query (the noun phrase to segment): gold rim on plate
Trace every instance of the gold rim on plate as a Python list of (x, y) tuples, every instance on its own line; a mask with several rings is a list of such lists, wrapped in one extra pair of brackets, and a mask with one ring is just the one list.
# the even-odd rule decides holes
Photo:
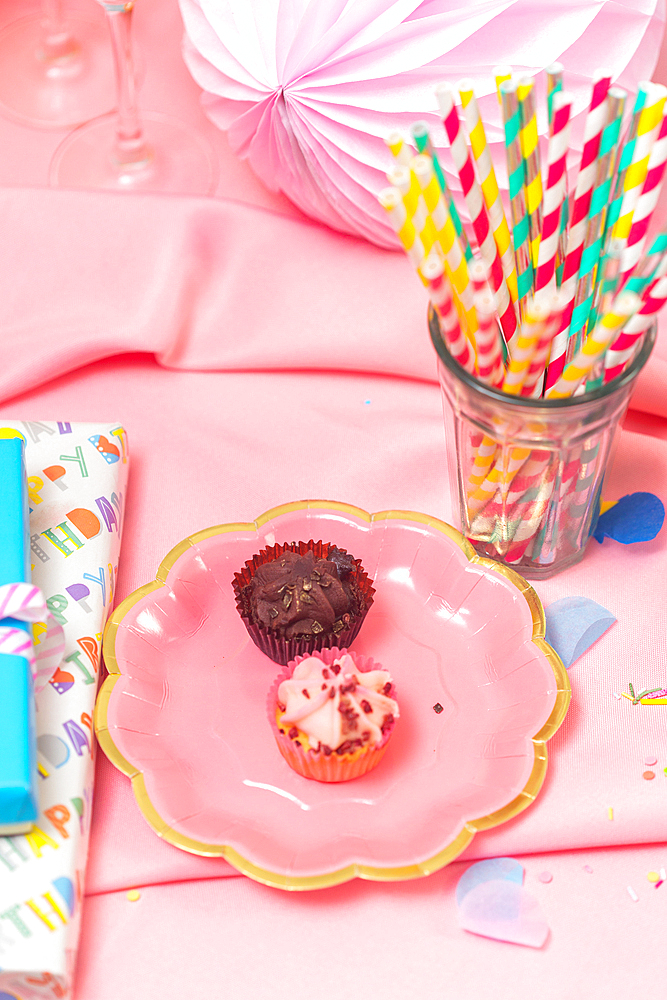
[[(270, 509), (252, 522), (231, 523), (210, 527), (184, 539), (170, 551), (160, 564), (155, 580), (135, 590), (115, 609), (106, 626), (103, 644), (104, 661), (109, 673), (98, 694), (94, 715), (95, 732), (105, 755), (119, 770), (130, 778), (136, 800), (145, 819), (160, 837), (180, 849), (202, 856), (222, 857), (241, 873), (263, 884), (290, 890), (308, 890), (329, 887), (357, 878), (379, 881), (401, 881), (427, 876), (447, 865), (463, 852), (476, 833), (504, 823), (518, 815), (534, 802), (544, 781), (547, 768), (547, 743), (563, 722), (571, 697), (569, 678), (560, 657), (545, 641), (545, 617), (541, 601), (532, 586), (514, 570), (490, 559), (478, 555), (471, 544), (459, 531), (439, 519), (417, 512), (392, 510), (371, 514), (360, 508), (337, 501), (309, 500), (292, 502)], [(180, 834), (162, 819), (150, 800), (142, 773), (121, 754), (114, 743), (107, 722), (107, 709), (113, 689), (121, 673), (115, 654), (115, 641), (120, 624), (136, 603), (149, 593), (165, 585), (169, 571), (187, 549), (213, 536), (230, 532), (258, 530), (268, 521), (295, 510), (323, 509), (341, 512), (367, 522), (397, 519), (417, 522), (440, 531), (457, 544), (469, 561), (503, 575), (527, 601), (533, 624), (532, 641), (546, 657), (554, 673), (557, 686), (556, 700), (549, 719), (533, 738), (534, 762), (529, 778), (521, 792), (505, 806), (488, 815), (466, 822), (458, 836), (436, 855), (418, 864), (385, 868), (354, 863), (331, 872), (312, 876), (286, 876), (258, 867), (229, 845), (207, 844)]]

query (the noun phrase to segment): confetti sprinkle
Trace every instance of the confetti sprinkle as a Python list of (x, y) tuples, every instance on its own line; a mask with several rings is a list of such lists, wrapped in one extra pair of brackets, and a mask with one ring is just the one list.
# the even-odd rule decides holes
[(653, 780), (655, 777), (655, 772), (651, 770), (648, 770), (643, 772), (642, 777), (646, 780)]
[(647, 880), (650, 882), (655, 883), (660, 880), (660, 876), (658, 872), (654, 871), (649, 871), (647, 875)]
[(645, 758), (644, 762), (646, 766), (651, 767), (657, 764), (657, 757), (650, 755)]
[(139, 891), (135, 889), (127, 891), (127, 897), (128, 901), (133, 902), (138, 901), (141, 895)]
[(539, 881), (546, 884), (551, 882), (554, 879), (551, 873), (547, 871), (542, 871), (538, 877)]
[(613, 692), (613, 695), (615, 699), (620, 700), (622, 695), (616, 692)]
[(593, 868), (589, 865), (588, 864), (583, 866), (583, 870), (590, 874), (593, 873)]
[(607, 814), (608, 812), (608, 819), (613, 822), (614, 817), (613, 813), (613, 809), (612, 807), (608, 807)]
[(660, 885), (662, 885), (664, 880), (660, 879), (655, 885), (654, 887), (657, 889)]
[(433, 705), (433, 709), (436, 714), (440, 714), (443, 710), (443, 706), (439, 703), (435, 703), (437, 704)]
[(639, 898), (638, 896), (632, 887), (628, 885), (627, 887), (627, 891), (633, 901), (637, 902)]

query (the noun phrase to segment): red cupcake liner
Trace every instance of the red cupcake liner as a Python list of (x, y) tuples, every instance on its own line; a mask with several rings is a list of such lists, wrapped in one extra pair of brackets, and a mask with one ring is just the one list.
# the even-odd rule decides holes
[(259, 566), (274, 560), (288, 549), (301, 555), (312, 550), (316, 559), (327, 559), (330, 551), (335, 548), (347, 555), (347, 551), (333, 543), (311, 540), (307, 542), (295, 542), (278, 544), (265, 548), (245, 563), (244, 567), (235, 575), (232, 584), (234, 590), (237, 609), (251, 638), (258, 648), (278, 664), (286, 665), (298, 656), (337, 646), (349, 646), (354, 640), (372, 603), (375, 590), (359, 559), (354, 559), (356, 571), (353, 577), (359, 592), (360, 607), (352, 614), (349, 626), (338, 632), (323, 632), (315, 636), (300, 636), (289, 639), (253, 621), (246, 589), (250, 584)]
[[(394, 728), (395, 722), (389, 726), (378, 744), (355, 750), (352, 754), (337, 755), (335, 751), (329, 754), (295, 745), (295, 741), (280, 732), (276, 719), (279, 686), (285, 680), (291, 679), (296, 664), (314, 654), (308, 653), (299, 656), (289, 663), (274, 681), (267, 698), (267, 713), (273, 734), (282, 756), (293, 770), (305, 778), (331, 783), (353, 780), (374, 769), (381, 761)], [(370, 657), (355, 653), (345, 648), (331, 647), (314, 653), (327, 666), (331, 666), (336, 659), (347, 653), (354, 659), (356, 669), (361, 673), (384, 668)]]

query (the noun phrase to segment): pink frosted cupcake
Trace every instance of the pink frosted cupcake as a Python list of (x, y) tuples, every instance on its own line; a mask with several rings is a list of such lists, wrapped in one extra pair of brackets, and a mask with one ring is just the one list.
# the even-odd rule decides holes
[(360, 776), (377, 766), (382, 759), (399, 713), (391, 675), (370, 658), (333, 647), (295, 658), (277, 679), (270, 692), (268, 702), (269, 717), (279, 750), (289, 765), (303, 777), (328, 782), (346, 781)]

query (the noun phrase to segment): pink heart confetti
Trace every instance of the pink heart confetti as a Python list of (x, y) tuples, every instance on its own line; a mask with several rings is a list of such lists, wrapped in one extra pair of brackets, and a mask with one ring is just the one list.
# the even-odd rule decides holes
[(549, 933), (549, 928), (537, 900), (520, 885), (510, 880), (491, 880), (477, 885), (468, 892), (459, 905), (458, 915), (460, 926), (469, 932), (497, 940), (539, 948), (545, 943)]

